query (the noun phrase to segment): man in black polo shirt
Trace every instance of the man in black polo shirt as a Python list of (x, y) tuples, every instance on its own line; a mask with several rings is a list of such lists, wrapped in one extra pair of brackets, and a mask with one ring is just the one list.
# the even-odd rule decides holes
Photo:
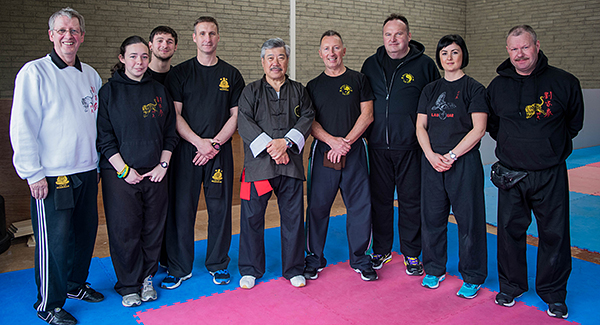
[(185, 280), (191, 277), (194, 257), (194, 227), (200, 191), (203, 184), (208, 216), (208, 243), (205, 266), (212, 275), (214, 284), (229, 284), (230, 277), (227, 267), (230, 260), (228, 255), (231, 239), (231, 214), (233, 171), (232, 149), (230, 140), (237, 127), (238, 99), (244, 86), (244, 80), (238, 70), (216, 56), (216, 50), (220, 38), (217, 21), (212, 17), (200, 17), (195, 21), (193, 38), (197, 46), (197, 56), (174, 67), (166, 78), (165, 84), (173, 98), (177, 114), (177, 130), (182, 139), (173, 153), (170, 178), (171, 184), (169, 208), (165, 233), (165, 237), (168, 260), (168, 275), (160, 285), (167, 289), (175, 289)]
[(339, 188), (347, 208), (347, 227), (350, 256), (350, 265), (366, 281), (377, 280), (377, 275), (366, 252), (369, 244), (371, 231), (371, 203), (366, 145), (362, 135), (373, 120), (373, 94), (369, 83), (365, 75), (345, 67), (343, 63), (343, 57), (346, 51), (340, 34), (330, 29), (321, 36), (319, 54), (325, 65), (325, 71), (308, 83), (307, 87), (316, 111), (315, 120), (312, 125), (312, 134), (315, 138), (311, 152), (310, 174), (308, 195), (307, 238), (307, 252), (304, 276), (308, 279), (317, 279), (319, 271), (326, 266), (326, 260), (323, 254), (330, 214), (330, 210)]

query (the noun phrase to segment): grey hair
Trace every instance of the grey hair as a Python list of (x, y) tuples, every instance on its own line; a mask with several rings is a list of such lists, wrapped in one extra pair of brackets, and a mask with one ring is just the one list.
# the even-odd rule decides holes
[(61, 16), (64, 16), (70, 19), (75, 18), (79, 19), (78, 20), (82, 35), (83, 34), (85, 33), (85, 24), (84, 17), (75, 10), (69, 7), (66, 7), (54, 13), (49, 19), (48, 25), (50, 30), (54, 30), (54, 24), (56, 19)]
[(290, 55), (291, 50), (289, 46), (280, 38), (273, 38), (264, 42), (261, 48), (261, 59), (264, 58), (266, 50), (275, 48), (279, 48), (283, 47), (285, 50), (286, 56), (289, 57)]
[(515, 37), (519, 36), (523, 33), (526, 32), (530, 34), (533, 40), (533, 44), (537, 42), (537, 35), (533, 28), (531, 26), (527, 25), (518, 25), (511, 28), (506, 37), (507, 40), (509, 36), (515, 36)]

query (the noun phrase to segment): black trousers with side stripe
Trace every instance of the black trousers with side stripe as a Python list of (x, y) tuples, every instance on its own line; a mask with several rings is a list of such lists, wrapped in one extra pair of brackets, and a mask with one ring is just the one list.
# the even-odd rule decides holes
[(86, 282), (94, 248), (98, 225), (97, 194), (98, 194), (97, 170), (67, 175), (67, 183), (63, 177), (57, 184), (57, 177), (47, 177), (48, 187), (48, 195), (45, 199), (39, 200), (31, 199), (31, 212), (32, 224), (36, 241), (35, 256), (35, 279), (38, 290), (37, 300), (33, 307), (39, 311), (48, 311), (64, 305), (68, 292), (75, 290)]
[(347, 209), (346, 228), (350, 257), (350, 266), (355, 269), (363, 270), (371, 267), (370, 257), (366, 254), (371, 238), (371, 196), (370, 192), (366, 146), (361, 139), (354, 144), (347, 155), (345, 168), (338, 170), (323, 166), (324, 156), (329, 147), (326, 143), (317, 140), (312, 156), (311, 188), (308, 205), (307, 228), (307, 249), (306, 266), (316, 268), (326, 267), (327, 262), (323, 253), (328, 229), (331, 207), (339, 189)]

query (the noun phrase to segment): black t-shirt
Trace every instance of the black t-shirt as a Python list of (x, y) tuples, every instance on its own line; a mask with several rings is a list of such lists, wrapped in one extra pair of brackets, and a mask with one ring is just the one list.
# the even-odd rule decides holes
[(393, 75), (397, 67), (404, 62), (406, 57), (408, 57), (410, 53), (410, 49), (408, 54), (402, 58), (398, 59), (393, 59), (386, 53), (388, 52), (385, 53), (383, 59), (382, 66), (384, 70), (386, 78), (386, 86), (389, 87), (392, 80)]
[(370, 85), (365, 75), (361, 73), (347, 68), (345, 72), (340, 76), (334, 77), (327, 76), (324, 72), (312, 80), (307, 85), (307, 89), (311, 97), (316, 114), (315, 119), (323, 128), (327, 132), (333, 136), (340, 137), (344, 137), (350, 132), (361, 113), (360, 103), (375, 99)]
[(194, 132), (202, 138), (212, 138), (220, 131), (230, 117), (230, 109), (238, 105), (238, 99), (245, 85), (242, 75), (237, 69), (221, 59), (213, 66), (202, 66), (195, 57), (174, 67), (169, 73), (165, 81), (165, 85), (171, 94), (174, 101), (183, 103), (182, 116)]
[[(455, 81), (450, 82), (443, 78), (437, 80), (425, 86), (420, 97), (418, 109), (418, 114), (427, 114), (428, 118), (427, 123), (427, 129), (431, 145), (434, 152), (441, 153), (445, 153), (454, 148), (473, 127), (471, 113), (478, 112), (489, 113), (489, 109), (485, 99), (485, 87), (474, 79), (466, 75)], [(479, 143), (475, 148), (478, 149)]]
[(166, 77), (169, 72), (168, 71), (163, 73), (156, 72), (148, 68), (147, 71), (154, 80), (164, 85)]

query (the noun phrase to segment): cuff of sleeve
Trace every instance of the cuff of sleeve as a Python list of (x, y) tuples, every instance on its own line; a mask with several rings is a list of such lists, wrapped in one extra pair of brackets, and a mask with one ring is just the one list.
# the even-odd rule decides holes
[(266, 145), (273, 139), (269, 136), (264, 132), (263, 132), (251, 142), (249, 146), (253, 154), (254, 158), (256, 158), (260, 153), (266, 149)]
[(37, 173), (29, 178), (27, 178), (28, 185), (30, 185), (39, 181), (46, 177), (45, 176), (43, 171), (41, 171)]
[(305, 139), (302, 133), (296, 129), (292, 128), (285, 136), (292, 140), (297, 146), (300, 153), (302, 151), (303, 147), (305, 144)]

